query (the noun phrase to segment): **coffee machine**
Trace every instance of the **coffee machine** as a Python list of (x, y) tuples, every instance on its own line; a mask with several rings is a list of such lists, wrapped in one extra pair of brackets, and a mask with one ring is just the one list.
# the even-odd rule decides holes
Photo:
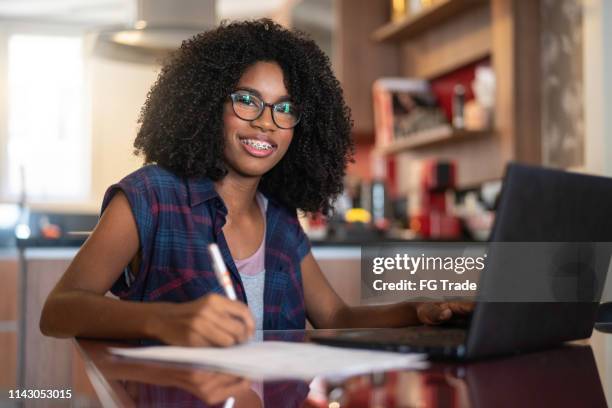
[(456, 186), (457, 174), (457, 168), (455, 162), (446, 160), (432, 159), (416, 162), (411, 167), (411, 177), (412, 181), (408, 197), (409, 205), (410, 227), (418, 237), (426, 239), (459, 239), (461, 235), (461, 228), (460, 219), (451, 212), (454, 201), (454, 190)]

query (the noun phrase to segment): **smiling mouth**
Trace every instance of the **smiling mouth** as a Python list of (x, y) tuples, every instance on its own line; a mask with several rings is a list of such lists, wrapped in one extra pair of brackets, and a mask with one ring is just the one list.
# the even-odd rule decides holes
[(240, 138), (240, 142), (245, 145), (261, 151), (270, 151), (276, 148), (276, 145), (263, 141), (256, 139)]

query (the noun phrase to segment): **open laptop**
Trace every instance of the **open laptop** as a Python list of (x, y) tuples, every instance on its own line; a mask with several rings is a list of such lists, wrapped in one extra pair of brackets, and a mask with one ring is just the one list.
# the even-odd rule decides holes
[[(589, 301), (569, 302), (477, 302), (468, 327), (419, 326), (399, 329), (365, 329), (324, 331), (313, 334), (310, 338), (315, 342), (338, 346), (390, 350), (402, 352), (425, 352), (432, 358), (448, 358), (471, 359), (547, 348), (568, 341), (590, 337), (605, 279), (599, 280)], [(510, 163), (506, 170), (494, 226), (490, 238), (490, 242), (612, 242), (612, 179)], [(479, 290), (483, 290), (483, 285), (490, 289), (507, 277), (503, 271), (488, 266), (482, 273)], [(544, 274), (555, 272), (543, 270), (536, 272)]]

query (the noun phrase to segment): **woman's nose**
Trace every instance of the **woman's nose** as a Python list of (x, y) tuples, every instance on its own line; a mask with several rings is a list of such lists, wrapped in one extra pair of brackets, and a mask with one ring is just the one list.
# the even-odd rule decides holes
[(260, 116), (256, 119), (250, 122), (252, 125), (261, 129), (266, 130), (276, 130), (276, 125), (274, 122), (272, 115), (272, 106), (265, 106)]

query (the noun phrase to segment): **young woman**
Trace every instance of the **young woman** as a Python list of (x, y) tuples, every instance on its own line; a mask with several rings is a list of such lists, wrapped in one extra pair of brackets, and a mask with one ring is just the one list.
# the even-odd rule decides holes
[[(245, 340), (257, 329), (303, 329), (307, 317), (315, 328), (368, 327), (392, 327), (438, 322), (467, 311), (462, 304), (423, 304), (405, 303), (386, 306), (348, 307), (328, 284), (310, 250), (310, 245), (296, 218), (296, 210), (327, 212), (333, 199), (341, 192), (345, 167), (352, 158), (351, 121), (339, 83), (331, 71), (329, 60), (310, 38), (285, 29), (269, 20), (227, 24), (186, 41), (165, 67), (150, 92), (140, 117), (141, 126), (135, 141), (136, 152), (144, 155), (146, 165), (109, 188), (104, 198), (100, 221), (48, 298), (39, 323), (43, 334), (60, 337), (149, 338), (171, 344), (228, 346)], [(233, 301), (226, 298), (213, 272), (206, 245), (217, 242), (230, 272), (239, 300)], [(121, 299), (103, 296), (109, 290)]]

